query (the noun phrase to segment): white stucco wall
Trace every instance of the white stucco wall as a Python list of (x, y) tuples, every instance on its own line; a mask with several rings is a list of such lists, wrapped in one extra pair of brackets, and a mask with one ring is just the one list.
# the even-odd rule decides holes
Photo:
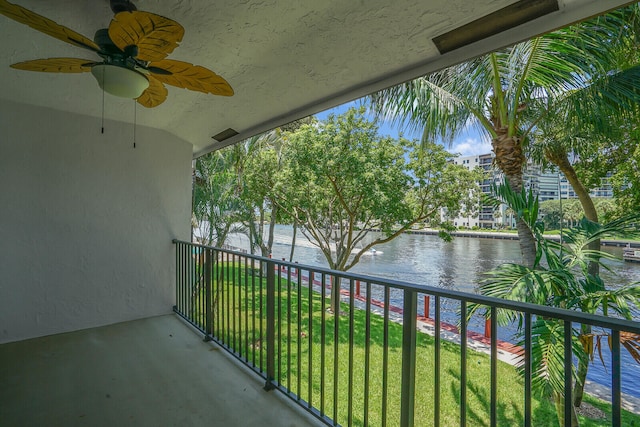
[(0, 343), (103, 325), (170, 312), (174, 303), (174, 262), (173, 238), (189, 239), (190, 213), (191, 145), (166, 132), (138, 125), (136, 133), (137, 148), (133, 149), (133, 124), (105, 121), (105, 134), (100, 133), (100, 119), (18, 104), (0, 100)]

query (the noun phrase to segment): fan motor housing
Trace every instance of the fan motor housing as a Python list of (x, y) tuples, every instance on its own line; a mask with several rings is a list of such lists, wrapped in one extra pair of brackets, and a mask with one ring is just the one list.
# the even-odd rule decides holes
[(100, 47), (103, 52), (110, 54), (121, 54), (122, 52), (113, 42), (110, 37), (107, 28), (97, 30), (94, 36), (94, 42)]
[(126, 11), (130, 12), (132, 11), (136, 11), (137, 9), (135, 5), (129, 0), (110, 0), (110, 5), (111, 9), (114, 13), (115, 14)]

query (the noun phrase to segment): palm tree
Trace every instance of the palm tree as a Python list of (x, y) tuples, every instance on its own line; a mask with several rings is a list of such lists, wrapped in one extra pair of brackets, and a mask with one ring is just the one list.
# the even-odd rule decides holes
[[(591, 221), (598, 222), (597, 210), (587, 187), (574, 167), (572, 157), (584, 162), (596, 156), (603, 150), (610, 151), (611, 139), (620, 144), (628, 140), (627, 130), (629, 123), (637, 124), (638, 104), (640, 100), (640, 68), (637, 47), (637, 38), (640, 33), (640, 8), (635, 5), (561, 31), (566, 43), (585, 51), (586, 55), (578, 59), (584, 63), (580, 66), (588, 71), (580, 85), (563, 91), (536, 98), (533, 102), (541, 104), (535, 109), (549, 112), (535, 121), (534, 136), (535, 141), (530, 150), (533, 159), (539, 163), (550, 163), (556, 166), (564, 175), (580, 201), (585, 217)], [(590, 265), (592, 274), (597, 274), (598, 262)], [(601, 242), (595, 240), (591, 249), (598, 250)]]
[[(640, 214), (636, 213), (604, 225), (597, 224), (584, 218), (573, 228), (566, 231), (563, 244), (543, 238), (544, 225), (538, 219), (538, 200), (529, 192), (514, 193), (507, 185), (494, 188), (497, 203), (505, 203), (515, 211), (521, 213), (523, 220), (536, 236), (538, 258), (532, 268), (517, 264), (504, 264), (487, 273), (487, 279), (480, 285), (480, 292), (484, 295), (575, 310), (587, 313), (598, 313), (632, 319), (632, 307), (640, 304), (640, 281), (617, 289), (608, 289), (600, 276), (591, 274), (590, 265), (595, 262), (606, 268), (601, 260), (614, 258), (608, 253), (590, 250), (591, 243), (604, 237), (625, 236), (638, 236), (640, 232), (633, 224), (640, 220)], [(564, 376), (563, 322), (556, 319), (538, 317), (532, 326), (532, 363), (534, 375), (533, 385), (540, 391), (548, 393), (555, 402), (560, 425), (563, 425), (564, 403)], [(606, 332), (594, 334), (590, 329), (581, 328), (573, 331), (573, 353), (577, 356), (578, 364), (573, 373), (575, 380), (573, 418), (572, 425), (578, 425), (575, 410), (581, 400), (589, 361), (593, 359), (595, 349)], [(640, 363), (640, 337), (632, 334), (622, 334), (624, 338), (623, 346), (629, 350), (634, 359)], [(508, 323), (516, 320), (514, 312), (499, 310), (497, 322)], [(474, 305), (469, 309), (471, 314), (480, 308)]]
[[(401, 125), (423, 130), (423, 142), (439, 138), (451, 142), (471, 125), (491, 139), (495, 166), (502, 172), (514, 191), (519, 194), (523, 184), (523, 170), (531, 134), (539, 122), (555, 114), (543, 100), (589, 87), (595, 73), (606, 69), (612, 55), (618, 55), (620, 45), (628, 44), (628, 40), (609, 39), (605, 41), (596, 37), (583, 37), (585, 32), (599, 26), (621, 29), (628, 18), (628, 12), (624, 10), (518, 44), (509, 48), (480, 57), (382, 91), (370, 96), (372, 109), (382, 117)], [(521, 218), (516, 222), (524, 264), (531, 267), (535, 264), (535, 240), (530, 230)], [(611, 101), (621, 92), (612, 92)], [(575, 114), (588, 112), (576, 109)], [(615, 33), (611, 29), (607, 34)]]
[[(559, 169), (572, 187), (580, 202), (585, 218), (593, 222), (599, 222), (597, 209), (587, 187), (580, 178), (569, 157), (577, 157), (583, 162), (600, 155), (600, 151), (611, 151), (612, 140), (616, 141), (613, 145), (632, 145), (627, 137), (629, 123), (637, 124), (637, 118), (640, 87), (640, 65), (628, 58), (637, 58), (634, 43), (631, 47), (628, 41), (635, 39), (637, 19), (631, 12), (625, 19), (612, 21), (617, 25), (613, 29), (605, 25), (595, 28), (586, 27), (573, 42), (590, 44), (616, 38), (617, 42), (608, 50), (611, 54), (602, 58), (602, 62), (593, 66), (593, 71), (584, 86), (538, 100), (546, 104), (547, 110), (555, 112), (538, 121), (534, 134), (535, 143), (532, 147), (531, 154), (540, 163), (549, 162)], [(578, 368), (578, 383), (584, 383), (587, 374), (588, 362), (581, 359)], [(598, 276), (600, 264), (596, 258), (589, 263), (589, 274)], [(600, 250), (600, 239), (593, 239), (589, 244), (589, 249), (595, 253)], [(574, 395), (574, 403), (579, 407), (582, 401), (581, 387)], [(582, 333), (586, 335), (592, 331), (589, 325), (581, 325)], [(629, 10), (635, 13), (638, 9), (637, 5)]]

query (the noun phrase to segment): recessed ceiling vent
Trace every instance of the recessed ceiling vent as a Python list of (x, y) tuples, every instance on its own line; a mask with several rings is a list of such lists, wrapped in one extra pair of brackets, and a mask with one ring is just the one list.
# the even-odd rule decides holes
[(238, 135), (238, 132), (231, 128), (229, 128), (213, 136), (212, 138), (219, 142), (221, 142), (225, 140), (234, 136)]
[(559, 10), (558, 0), (519, 0), (519, 1), (492, 13), (446, 33), (434, 38), (433, 41), (441, 54), (444, 54), (515, 27), (545, 15)]

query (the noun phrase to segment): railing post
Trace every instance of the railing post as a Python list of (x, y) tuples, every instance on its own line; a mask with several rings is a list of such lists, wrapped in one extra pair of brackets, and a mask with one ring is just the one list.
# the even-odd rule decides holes
[(621, 366), (620, 355), (620, 331), (616, 330), (611, 330), (611, 345), (612, 371), (611, 375), (612, 379), (612, 426), (617, 427), (621, 425), (621, 374), (620, 370)]
[(266, 380), (264, 389), (268, 391), (275, 388), (274, 382), (275, 376), (275, 304), (276, 297), (275, 294), (275, 272), (276, 264), (271, 261), (266, 262), (267, 268), (267, 287), (266, 310)]
[(424, 295), (424, 317), (428, 319), (429, 317), (430, 319), (430, 296), (428, 295)]
[(572, 322), (569, 320), (564, 320), (564, 400), (564, 426), (572, 426), (572, 420), (573, 402), (572, 393), (572, 370), (573, 366), (572, 355)]
[(402, 366), (401, 399), (401, 427), (412, 427), (414, 423), (415, 393), (416, 344), (417, 292), (405, 288), (403, 306), (404, 307), (403, 316)]
[(175, 254), (175, 274), (176, 272), (175, 281), (175, 303), (173, 307), (173, 311), (177, 313), (178, 311), (178, 304), (180, 296), (181, 279), (180, 272), (180, 252), (181, 244), (175, 239), (173, 239)]
[(484, 336), (487, 338), (492, 338), (492, 332), (491, 334), (493, 319), (490, 317), (485, 318)]
[(204, 270), (205, 300), (205, 334), (204, 341), (210, 341), (213, 333), (212, 324), (212, 249), (206, 247), (205, 251)]

